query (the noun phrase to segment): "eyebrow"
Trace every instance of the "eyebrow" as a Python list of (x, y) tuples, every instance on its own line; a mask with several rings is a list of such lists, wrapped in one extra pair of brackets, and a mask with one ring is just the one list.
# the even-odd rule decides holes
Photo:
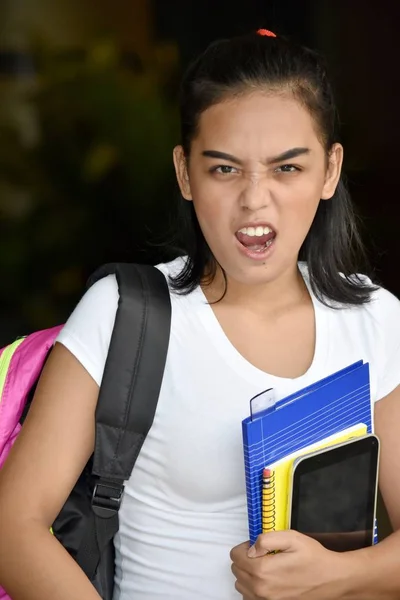
[[(305, 147), (295, 147), (284, 152), (277, 156), (267, 160), (267, 164), (274, 164), (289, 160), (310, 153), (310, 149)], [(207, 150), (202, 152), (202, 156), (206, 157), (224, 160), (240, 165), (244, 164), (242, 160), (232, 155), (222, 152), (215, 150)]]
[(268, 164), (273, 164), (293, 159), (306, 154), (310, 154), (310, 149), (305, 147), (296, 147), (286, 151), (279, 155), (273, 158), (268, 160)]
[(222, 152), (215, 150), (207, 150), (202, 152), (202, 156), (206, 157), (225, 160), (229, 162), (232, 162), (239, 165), (242, 165), (242, 161), (238, 158), (232, 155)]

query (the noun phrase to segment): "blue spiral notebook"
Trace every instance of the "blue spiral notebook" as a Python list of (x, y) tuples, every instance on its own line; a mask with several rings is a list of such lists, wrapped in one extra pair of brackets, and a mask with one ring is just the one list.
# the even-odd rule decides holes
[(249, 532), (250, 541), (253, 545), (262, 530), (262, 473), (265, 466), (283, 458), (290, 454), (357, 424), (364, 423), (371, 434), (373, 427), (370, 391), (369, 364), (359, 361), (287, 397), (274, 403), (271, 389), (250, 400), (250, 416), (242, 422)]

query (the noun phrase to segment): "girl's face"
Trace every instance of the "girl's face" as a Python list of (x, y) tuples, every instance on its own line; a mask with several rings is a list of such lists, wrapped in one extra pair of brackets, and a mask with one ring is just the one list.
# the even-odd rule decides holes
[(193, 203), (202, 232), (216, 260), (225, 271), (228, 278), (242, 284), (253, 285), (271, 281), (296, 268), (299, 251), (310, 228), (321, 199), (327, 201), (333, 196), (340, 174), (343, 150), (339, 144), (335, 144), (328, 157), (319, 139), (313, 118), (296, 100), (286, 96), (256, 92), (251, 94), (226, 100), (207, 109), (200, 117), (197, 137), (192, 142), (189, 163), (186, 162), (181, 146), (174, 149), (174, 161), (183, 198)]

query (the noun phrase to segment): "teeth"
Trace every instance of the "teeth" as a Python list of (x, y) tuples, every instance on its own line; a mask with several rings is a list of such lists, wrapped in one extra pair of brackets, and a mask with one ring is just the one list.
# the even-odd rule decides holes
[(268, 227), (258, 226), (256, 227), (245, 227), (239, 230), (239, 233), (252, 237), (254, 236), (259, 237), (266, 235), (273, 232), (273, 230)]
[(264, 233), (264, 228), (261, 226), (259, 226), (256, 228), (255, 235), (259, 237), (263, 235)]

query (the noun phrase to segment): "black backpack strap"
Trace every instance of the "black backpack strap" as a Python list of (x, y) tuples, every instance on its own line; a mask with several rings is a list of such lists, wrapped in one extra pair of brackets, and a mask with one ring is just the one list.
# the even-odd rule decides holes
[(169, 291), (164, 275), (154, 267), (130, 264), (110, 264), (100, 268), (89, 280), (89, 285), (109, 274), (116, 274), (119, 290), (119, 302), (96, 410), (96, 431), (92, 473), (97, 479), (92, 500), (93, 513), (91, 522), (77, 556), (77, 561), (88, 577), (93, 579), (102, 551), (118, 532), (118, 513), (124, 489), (124, 481), (128, 479), (154, 418), (165, 366), (170, 334), (171, 308)]

